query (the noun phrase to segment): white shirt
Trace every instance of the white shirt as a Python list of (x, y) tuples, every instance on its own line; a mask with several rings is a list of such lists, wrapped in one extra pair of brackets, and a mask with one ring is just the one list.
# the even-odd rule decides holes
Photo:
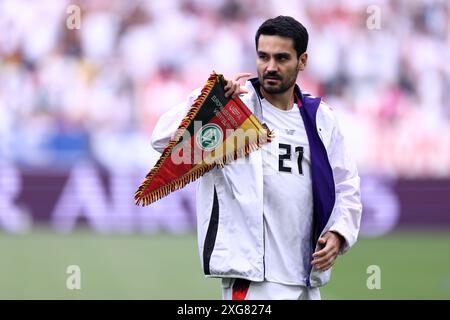
[[(263, 120), (275, 134), (275, 139), (270, 143), (263, 146), (263, 161), (264, 183), (263, 195), (264, 199), (264, 248), (265, 280), (284, 284), (305, 285), (310, 261), (304, 261), (305, 257), (312, 256), (311, 238), (313, 210), (311, 172), (310, 174), (310, 152), (308, 140), (302, 118), (296, 103), (292, 109), (285, 111), (271, 105), (267, 100), (262, 99), (262, 111)], [(298, 282), (292, 282), (292, 279), (302, 279)]]

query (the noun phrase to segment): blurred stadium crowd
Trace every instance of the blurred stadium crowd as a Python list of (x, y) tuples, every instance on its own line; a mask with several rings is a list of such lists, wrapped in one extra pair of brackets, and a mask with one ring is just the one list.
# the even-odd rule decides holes
[[(147, 169), (155, 155), (150, 150), (150, 133), (161, 113), (182, 100), (193, 88), (202, 86), (212, 69), (229, 77), (237, 72), (246, 71), (255, 72), (254, 34), (261, 21), (279, 14), (293, 15), (308, 28), (310, 36), (308, 68), (299, 78), (300, 86), (316, 95), (321, 95), (338, 112), (361, 171), (365, 173), (389, 173), (397, 175), (450, 176), (450, 6), (448, 1), (306, 1), (208, 0), (122, 1), (118, 0), (56, 1), (0, 0), (0, 157), (25, 167), (67, 167), (82, 159), (91, 159), (107, 167), (130, 169), (140, 167)], [(68, 4), (78, 4), (81, 9), (81, 29), (72, 31), (66, 27)], [(370, 4), (380, 7), (380, 29), (370, 30), (367, 26)]]

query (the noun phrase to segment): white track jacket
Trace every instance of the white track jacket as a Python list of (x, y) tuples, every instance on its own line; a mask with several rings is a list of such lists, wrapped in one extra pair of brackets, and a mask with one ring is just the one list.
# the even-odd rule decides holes
[[(200, 178), (197, 189), (197, 220), (198, 246), (205, 277), (242, 278), (254, 281), (265, 281), (264, 246), (263, 193), (263, 166), (261, 150), (256, 150), (249, 155), (246, 162), (239, 161), (230, 163), (223, 168), (215, 168)], [(318, 98), (305, 94), (296, 86), (295, 92), (307, 133), (311, 151), (311, 165), (314, 217), (312, 243), (314, 248), (318, 249), (317, 240), (326, 231), (335, 231), (344, 237), (345, 241), (341, 254), (346, 252), (356, 241), (359, 230), (362, 207), (360, 199), (360, 180), (357, 169), (348, 152), (333, 111)], [(200, 88), (191, 93), (187, 100), (171, 109), (161, 116), (152, 134), (152, 145), (157, 151), (162, 152), (190, 107), (200, 93)], [(259, 83), (257, 79), (252, 79), (246, 82), (246, 88), (250, 92), (239, 97), (261, 122), (261, 96), (259, 92)], [(323, 272), (310, 267), (309, 280), (305, 285), (309, 287), (321, 287), (329, 281), (332, 269)], [(289, 250), (292, 248), (283, 248), (280, 250)], [(311, 256), (303, 258), (312, 260)], [(298, 282), (298, 278), (291, 281)]]

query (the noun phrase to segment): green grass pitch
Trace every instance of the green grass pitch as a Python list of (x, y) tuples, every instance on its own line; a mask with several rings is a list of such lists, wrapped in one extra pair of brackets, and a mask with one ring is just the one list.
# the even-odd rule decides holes
[[(216, 279), (205, 279), (202, 275), (195, 234), (175, 235), (164, 234), (150, 235), (141, 234), (127, 235), (101, 235), (85, 230), (78, 230), (65, 236), (46, 229), (38, 229), (28, 234), (20, 235), (0, 234), (0, 299), (221, 299), (220, 282)], [(339, 258), (333, 272), (331, 282), (321, 290), (323, 299), (450, 299), (450, 231), (437, 232), (405, 231), (392, 233), (384, 237), (371, 239), (360, 238), (357, 244), (345, 255)], [(79, 265), (81, 272), (81, 290), (70, 290), (66, 288), (67, 268), (71, 265)], [(372, 275), (367, 273), (369, 265), (378, 265), (381, 271), (381, 289), (367, 289), (367, 279)]]

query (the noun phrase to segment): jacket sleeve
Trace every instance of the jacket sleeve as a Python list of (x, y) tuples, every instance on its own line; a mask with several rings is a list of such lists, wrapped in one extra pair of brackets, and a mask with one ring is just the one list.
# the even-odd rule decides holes
[(163, 152), (165, 147), (170, 140), (175, 134), (181, 122), (194, 102), (196, 98), (201, 94), (201, 88), (194, 90), (188, 97), (185, 101), (177, 105), (170, 109), (161, 116), (158, 120), (152, 133), (151, 142), (153, 148), (157, 151), (161, 153)]
[(333, 115), (335, 122), (335, 126), (331, 138), (329, 156), (330, 164), (332, 168), (335, 185), (336, 199), (334, 208), (331, 215), (332, 223), (328, 231), (333, 231), (338, 233), (346, 240), (341, 250), (341, 254), (345, 253), (356, 242), (359, 232), (362, 207), (360, 193), (360, 178), (355, 164), (348, 151), (336, 117)]

